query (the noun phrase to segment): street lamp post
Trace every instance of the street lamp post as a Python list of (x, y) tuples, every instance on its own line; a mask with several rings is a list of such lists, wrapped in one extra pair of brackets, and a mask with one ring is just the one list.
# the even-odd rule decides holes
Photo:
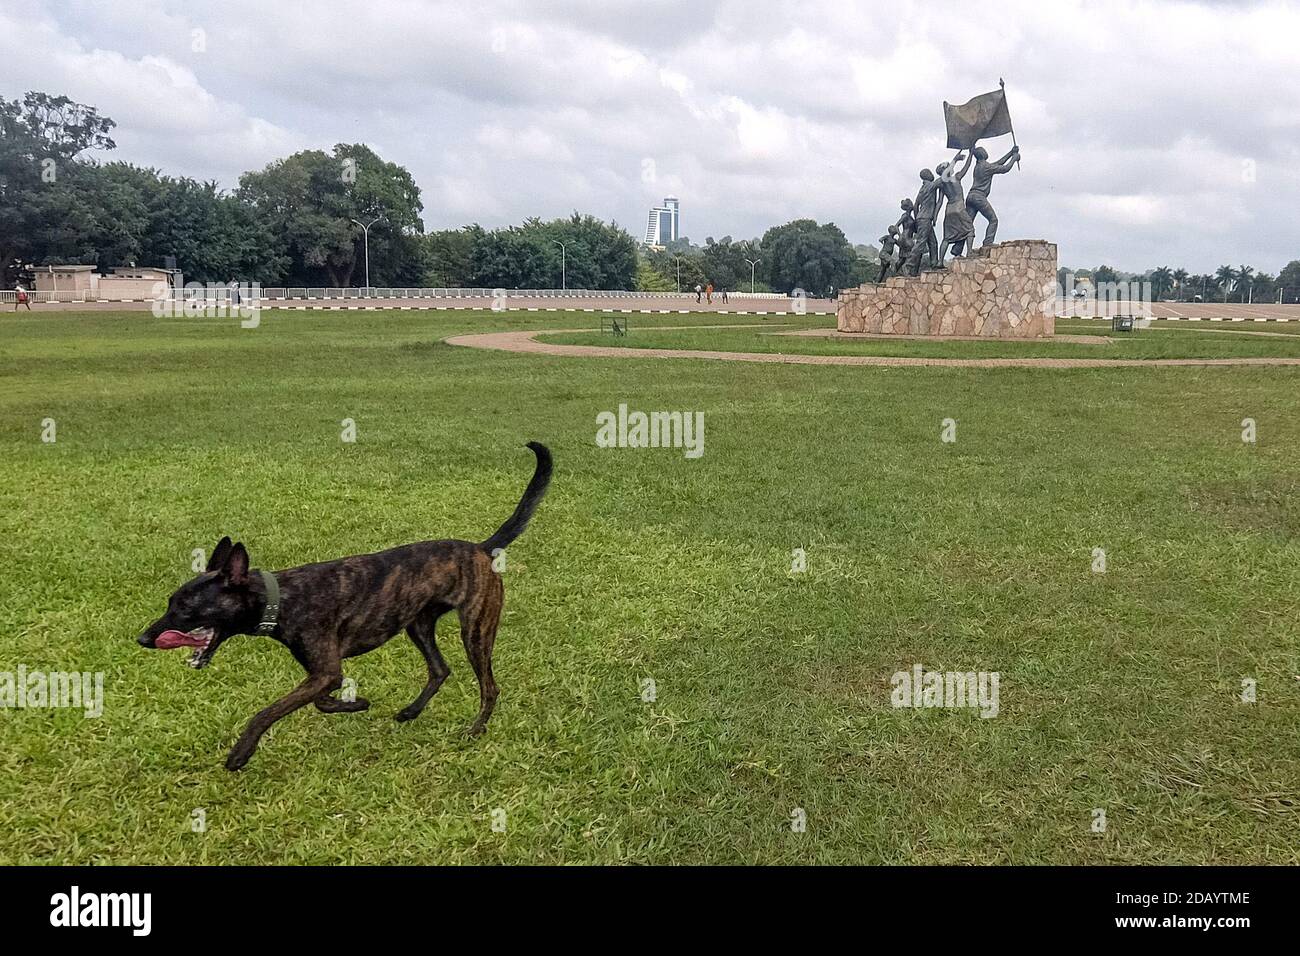
[(566, 244), (558, 240), (551, 240), (553, 244), (559, 245), (562, 252), (562, 291), (567, 291), (567, 261)]
[(755, 269), (757, 264), (761, 262), (761, 259), (751, 259), (745, 258), (745, 261), (751, 265), (751, 294), (753, 294), (755, 290)]
[(350, 221), (362, 227), (363, 231), (364, 256), (365, 261), (366, 297), (369, 298), (371, 289), (370, 282), (369, 267), (368, 244), (368, 229), (376, 223), (384, 218), (382, 214), (368, 223), (364, 223), (354, 218)]

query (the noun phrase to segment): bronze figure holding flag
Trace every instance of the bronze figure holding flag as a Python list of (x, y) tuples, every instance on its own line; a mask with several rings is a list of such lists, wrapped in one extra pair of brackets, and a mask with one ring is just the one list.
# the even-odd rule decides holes
[[(936, 166), (933, 174), (929, 169), (921, 170), (921, 186), (914, 204), (905, 200), (897, 232), (881, 238), (892, 261), (898, 248), (896, 273), (918, 276), (926, 259), (930, 269), (941, 268), (948, 250), (956, 257), (975, 248), (975, 215), (981, 215), (987, 220), (983, 246), (993, 245), (999, 221), (988, 199), (993, 177), (1009, 171), (1013, 163), (1019, 167), (1020, 153), (1009, 113), (1004, 82), (1000, 79), (998, 89), (979, 95), (960, 105), (943, 103), (948, 147), (958, 151), (953, 160)], [(1010, 133), (1014, 146), (1000, 159), (992, 163), (985, 148), (975, 145), (981, 140)], [(936, 240), (934, 226), (945, 200), (942, 242)], [(969, 196), (963, 193), (962, 180), (974, 162), (974, 171)], [(889, 273), (882, 266), (881, 280)]]
[[(960, 150), (971, 150), (976, 162), (971, 191), (964, 201), (966, 217), (972, 224), (970, 243), (973, 248), (973, 219), (976, 214), (983, 214), (987, 223), (983, 246), (993, 245), (999, 221), (988, 199), (993, 176), (1008, 172), (1012, 163), (1019, 163), (1019, 152), (1006, 100), (1005, 83), (1000, 79), (998, 89), (975, 97), (962, 105), (943, 104), (948, 147)], [(1008, 134), (1012, 136), (1013, 148), (996, 163), (989, 162), (987, 150), (975, 145), (979, 140)], [(954, 252), (960, 255), (960, 246)]]
[(994, 175), (1006, 173), (1019, 156), (1019, 146), (1014, 146), (1009, 152), (996, 162), (988, 162), (988, 152), (982, 147), (977, 147), (971, 152), (976, 161), (971, 189), (965, 200), (968, 213), (973, 222), (976, 213), (982, 214), (987, 222), (983, 245), (988, 246), (993, 244), (998, 226), (998, 218), (988, 199), (992, 181)]

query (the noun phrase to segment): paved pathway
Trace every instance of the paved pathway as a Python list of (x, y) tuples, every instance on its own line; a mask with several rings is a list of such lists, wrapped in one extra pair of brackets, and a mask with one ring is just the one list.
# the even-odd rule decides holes
[[(836, 329), (814, 328), (794, 331), (774, 332), (770, 334), (795, 337), (830, 338), (849, 340), (893, 340), (943, 342), (964, 341), (989, 342), (990, 338), (982, 336), (851, 332), (843, 332)], [(1009, 338), (996, 340), (1010, 344), (1059, 343), (1103, 346), (1115, 344), (1116, 340), (1105, 335), (1073, 334), (1058, 333), (1049, 338)], [(1274, 335), (1287, 338), (1286, 333), (1257, 333), (1263, 335)], [(1189, 331), (1227, 331), (1218, 329), (1195, 329)]]
[[(684, 349), (638, 348), (571, 345), (537, 341), (536, 336), (593, 332), (589, 328), (498, 332), (457, 335), (445, 339), (446, 343), (455, 346), (554, 356), (596, 358), (677, 358), (806, 365), (883, 366), (925, 366), (983, 368), (1003, 368), (1010, 367), (1062, 369), (1128, 367), (1236, 366), (1300, 366), (1300, 357), (1251, 357), (1208, 359), (1152, 359), (1052, 358), (1034, 357), (969, 359), (899, 356), (823, 355), (737, 352)], [(657, 330), (672, 330), (697, 327), (662, 327)], [(718, 328), (753, 326), (712, 326)]]

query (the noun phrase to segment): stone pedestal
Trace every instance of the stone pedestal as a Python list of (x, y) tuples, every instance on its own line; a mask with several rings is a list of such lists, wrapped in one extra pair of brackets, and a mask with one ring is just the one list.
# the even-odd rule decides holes
[(892, 276), (879, 285), (871, 284), (841, 291), (837, 308), (838, 331), (894, 334), (971, 336), (994, 338), (1044, 338), (1054, 335), (1057, 270), (1057, 245), (1043, 240), (1013, 240), (975, 250), (970, 256), (948, 260), (947, 270), (922, 271), (920, 277)]

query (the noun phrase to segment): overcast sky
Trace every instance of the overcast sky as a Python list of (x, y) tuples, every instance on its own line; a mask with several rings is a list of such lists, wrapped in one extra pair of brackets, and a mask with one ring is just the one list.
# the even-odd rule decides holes
[[(1142, 270), (1164, 264), (1208, 272), (1222, 264), (1249, 264), (1271, 273), (1300, 255), (1300, 3), (1207, 3), (1010, 0), (952, 3), (755, 0), (455, 0), (313, 0), (109, 0), (0, 1), (0, 95), (12, 99), (33, 88), (92, 104), (117, 121), (115, 157), (234, 187), (240, 173), (302, 149), (360, 141), (411, 170), (423, 192), (425, 227), (508, 223), (584, 210), (641, 234), (648, 207), (670, 194), (680, 197), (682, 232), (701, 244), (706, 236), (748, 238), (796, 216), (835, 221), (854, 242), (875, 242), (917, 184), (918, 170), (947, 158), (941, 106), (994, 88), (1003, 76), (1024, 164), (994, 184), (1002, 238), (1047, 238), (1059, 243), (1061, 264)], [(1010, 147), (1010, 136), (986, 142), (995, 157)]]

